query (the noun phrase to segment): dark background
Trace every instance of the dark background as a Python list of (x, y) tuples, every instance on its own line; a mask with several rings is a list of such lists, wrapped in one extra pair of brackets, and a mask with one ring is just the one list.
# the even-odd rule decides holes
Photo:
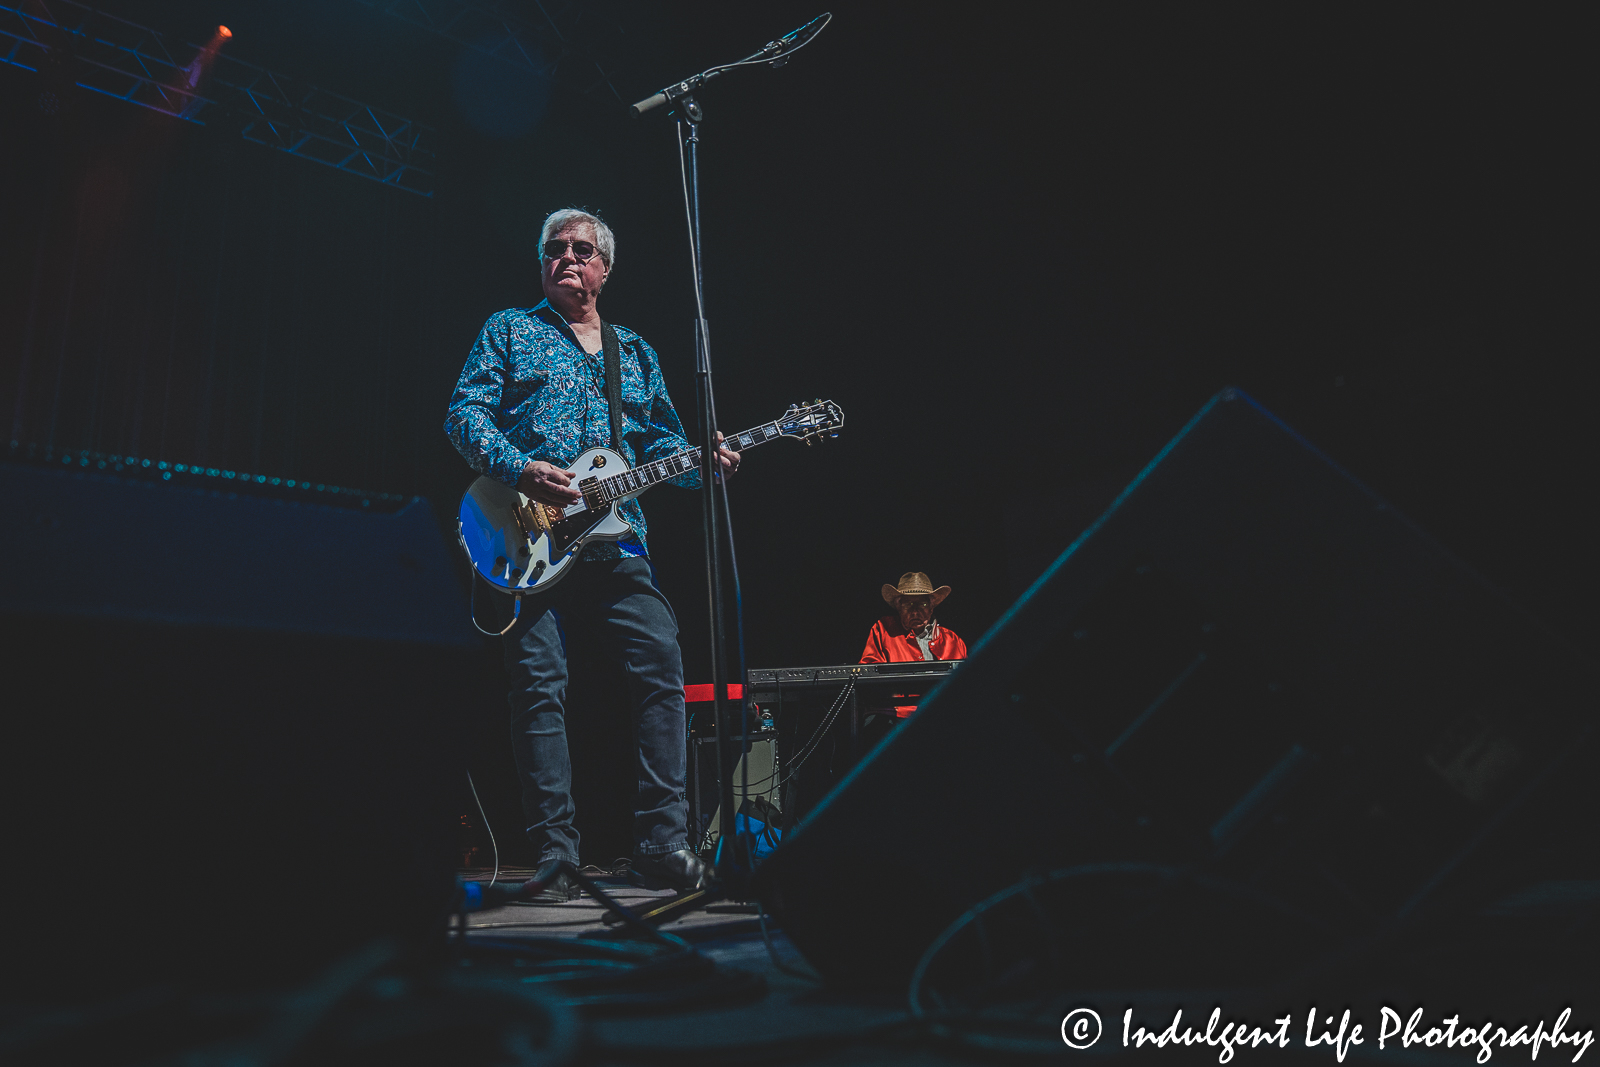
[[(751, 455), (733, 489), (751, 665), (851, 662), (881, 607), (877, 587), (913, 568), (955, 588), (939, 617), (972, 643), (1217, 388), (1241, 386), (1580, 648), (1592, 645), (1594, 576), (1580, 504), (1590, 493), (1586, 373), (1598, 345), (1592, 25), (1573, 15), (1440, 8), (1203, 12), (1188, 6), (850, 8), (784, 69), (733, 72), (702, 93), (706, 284), (721, 422), (736, 429), (773, 418), (792, 400), (831, 397), (848, 413), (844, 434), (820, 450), (780, 442)], [(602, 311), (655, 345), (686, 423), (695, 418), (686, 241), (670, 123), (633, 123), (624, 106), (676, 78), (743, 55), (819, 12), (803, 5), (587, 4), (551, 81), (519, 82), (476, 54), (353, 0), (104, 0), (103, 10), (198, 43), (221, 21), (235, 30), (226, 53), (435, 126), (436, 192), (427, 199), (77, 90), (53, 116), (37, 107), (41, 75), (0, 65), (0, 409), (16, 442), (165, 459), (429, 496), (445, 517), (472, 476), (440, 432), (446, 400), (479, 325), (494, 310), (538, 301), (534, 240), (544, 213), (573, 203), (597, 210), (618, 233), (618, 262)], [(709, 675), (698, 500), (670, 487), (648, 497), (652, 554), (681, 620), (689, 680)], [(462, 681), (462, 720), (480, 736), (477, 776), (498, 826), (517, 822), (492, 646), (480, 679)], [(614, 734), (574, 737), (590, 800), (627, 790), (627, 754)], [(589, 862), (627, 850), (624, 831), (591, 815)]]

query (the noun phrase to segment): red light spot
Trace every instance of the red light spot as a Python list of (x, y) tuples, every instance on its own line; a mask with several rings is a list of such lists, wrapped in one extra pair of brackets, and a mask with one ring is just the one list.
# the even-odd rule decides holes
[(218, 25), (217, 32), (219, 36), (225, 39), (233, 37), (232, 31), (226, 25)]

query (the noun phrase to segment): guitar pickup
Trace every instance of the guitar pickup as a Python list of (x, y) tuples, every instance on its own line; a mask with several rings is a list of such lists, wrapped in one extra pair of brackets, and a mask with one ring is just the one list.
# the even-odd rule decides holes
[(577, 488), (582, 495), (585, 508), (589, 510), (599, 510), (603, 508), (605, 501), (602, 495), (598, 478), (592, 476), (578, 481)]

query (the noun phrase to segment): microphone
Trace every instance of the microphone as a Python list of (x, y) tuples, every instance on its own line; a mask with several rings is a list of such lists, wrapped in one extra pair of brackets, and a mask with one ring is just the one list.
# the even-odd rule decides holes
[(644, 114), (666, 103), (668, 99), (665, 92), (658, 92), (653, 95), (630, 106), (630, 112), (634, 118), (639, 118)]
[(630, 112), (636, 118), (667, 103), (673, 103), (697, 89), (711, 76), (715, 76), (716, 71), (709, 74), (700, 74), (663, 89), (649, 97), (630, 106)]

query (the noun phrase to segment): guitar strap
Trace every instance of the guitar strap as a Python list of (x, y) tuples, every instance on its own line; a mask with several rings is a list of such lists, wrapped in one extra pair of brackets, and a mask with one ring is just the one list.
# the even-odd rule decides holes
[(604, 356), (604, 372), (613, 449), (626, 457), (626, 452), (622, 449), (620, 367), (620, 341), (612, 325), (602, 320), (601, 325), (602, 344)]
[[(601, 328), (605, 381), (613, 449), (626, 456), (622, 446), (621, 403), (620, 340), (612, 325), (602, 320)], [(629, 348), (638, 363), (641, 378), (648, 383), (649, 372), (642, 349), (630, 344)]]

